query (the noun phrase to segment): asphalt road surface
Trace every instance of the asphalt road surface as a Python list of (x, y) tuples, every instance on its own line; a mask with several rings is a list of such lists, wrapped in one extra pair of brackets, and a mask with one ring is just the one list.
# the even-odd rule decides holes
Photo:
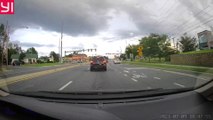
[[(80, 66), (72, 68), (62, 71), (42, 76), (18, 82), (8, 85), (9, 91), (54, 91), (69, 92), (78, 91), (107, 90), (139, 90), (159, 88), (172, 89), (180, 88), (184, 88), (196, 86), (204, 83), (208, 81), (209, 77), (193, 74), (187, 74), (182, 72), (178, 72), (156, 69), (152, 68), (138, 67), (130, 65), (120, 64), (113, 64), (112, 62), (108, 62), (107, 71), (89, 71), (89, 64), (81, 64)], [(37, 68), (35, 71), (44, 70), (46, 69)], [(56, 69), (51, 67), (47, 69)], [(26, 70), (25, 72), (20, 72), (26, 74)], [(34, 69), (30, 71), (33, 72)]]

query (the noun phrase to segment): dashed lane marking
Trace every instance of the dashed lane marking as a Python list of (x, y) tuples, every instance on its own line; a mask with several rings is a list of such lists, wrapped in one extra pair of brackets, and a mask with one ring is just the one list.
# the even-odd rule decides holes
[(60, 88), (59, 91), (61, 91), (65, 88), (70, 84), (73, 82), (71, 81), (69, 81), (69, 82)]
[(162, 78), (156, 77), (152, 77), (155, 79), (161, 80), (160, 79)]
[(139, 81), (133, 78), (131, 78), (133, 81), (137, 82)]
[(181, 84), (174, 82), (174, 85), (184, 88), (185, 88), (185, 86)]
[(129, 73), (129, 71), (125, 70), (124, 71), (124, 72)]

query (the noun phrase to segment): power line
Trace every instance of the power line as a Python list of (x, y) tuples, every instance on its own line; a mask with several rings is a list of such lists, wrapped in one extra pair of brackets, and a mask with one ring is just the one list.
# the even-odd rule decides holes
[[(194, 19), (193, 18), (189, 20), (185, 22), (180, 25), (179, 25), (171, 30), (171, 31), (175, 30), (188, 23), (192, 21), (191, 20), (193, 19), (194, 22)], [(195, 17), (203, 12), (211, 6), (207, 6), (207, 7), (201, 10), (194, 15), (194, 17)]]
[[(206, 11), (205, 10), (209, 7), (206, 7), (204, 11), (204, 9), (202, 10), (201, 11), (202, 14), (208, 14), (210, 17), (207, 19), (205, 20), (208, 20), (213, 17), (213, 15), (210, 14)], [(184, 26), (183, 28), (189, 27), (189, 28), (193, 27), (195, 25), (200, 23), (192, 23), (192, 24)], [(189, 22), (190, 20), (186, 22), (185, 23), (185, 24), (179, 26), (176, 31), (179, 32), (177, 30), (182, 26)], [(196, 17), (198, 15), (197, 13)], [(208, 9), (208, 11), (209, 11), (209, 10)], [(199, 14), (200, 14), (200, 13), (199, 12)], [(194, 20), (195, 20), (195, 19), (194, 18)], [(190, 27), (190, 26), (191, 26), (191, 27)]]
[[(156, 22), (154, 23), (156, 25), (163, 21), (161, 19), (163, 19), (161, 18), (159, 20), (156, 20)], [(167, 14), (169, 9), (170, 9), (171, 7), (169, 9), (168, 8), (166, 12), (164, 12), (164, 14)], [(163, 9), (163, 6), (165, 6), (167, 2), (168, 3), (168, 0), (165, 2), (165, 4), (162, 6)], [(163, 13), (160, 14), (159, 17), (161, 17)], [(173, 6), (174, 4), (170, 6)], [(164, 19), (165, 17), (163, 17)], [(161, 20), (161, 21), (160, 20)]]
[(163, 4), (159, 10), (163, 9), (168, 2), (168, 0), (165, 0), (164, 4)]
[[(189, 28), (185, 30), (187, 31), (187, 32), (191, 30), (190, 28), (194, 28), (193, 26), (197, 24), (199, 24), (198, 27), (200, 26), (208, 23), (211, 22), (211, 21), (213, 17), (213, 15), (212, 15), (206, 20), (208, 21), (204, 21), (206, 22), (200, 24), (198, 23), (189, 25), (184, 27), (184, 28), (187, 27)], [(210, 14), (206, 13), (204, 14), (208, 14), (208, 15)], [(178, 32), (178, 34), (180, 33), (182, 32)], [(195, 29), (191, 29), (193, 30)], [(209, 22), (209, 20), (210, 20), (210, 21)], [(197, 28), (197, 27), (196, 26), (196, 28)]]
[(176, 35), (179, 35), (181, 33), (187, 33), (188, 32), (196, 29), (202, 25), (204, 25), (208, 23), (213, 21), (213, 17), (212, 19), (210, 19), (201, 24), (197, 25), (198, 26), (191, 28), (193, 29), (188, 29), (188, 30), (184, 32), (180, 32)]
[[(163, 22), (165, 22), (165, 18), (166, 18), (174, 11), (170, 11), (171, 9), (176, 7), (178, 5), (174, 3), (176, 2), (172, 3), (174, 4), (170, 4), (172, 5), (168, 8), (170, 9), (166, 9), (168, 10), (163, 14), (166, 14), (166, 16), (162, 17), (160, 21), (159, 20), (157, 24), (159, 24)], [(174, 7), (174, 5), (175, 5), (175, 6)], [(168, 14), (167, 15), (167, 13), (168, 13)]]

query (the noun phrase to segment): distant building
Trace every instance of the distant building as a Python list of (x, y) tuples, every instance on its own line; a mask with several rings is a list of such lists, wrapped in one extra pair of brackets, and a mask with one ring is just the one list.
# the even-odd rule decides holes
[(75, 54), (77, 55), (68, 56), (63, 58), (63, 61), (66, 62), (79, 61), (84, 62), (88, 61), (88, 56), (85, 54)]
[(41, 56), (38, 60), (42, 61), (40, 62), (46, 62), (44, 63), (48, 62), (49, 58), (50, 57), (45, 56)]
[(19, 59), (20, 55), (18, 54), (12, 54), (11, 57), (11, 64), (15, 61), (19, 61)]
[(49, 58), (50, 63), (51, 62), (55, 62), (53, 55), (52, 54)]
[(78, 54), (74, 55), (71, 57), (72, 61), (86, 61), (87, 59), (87, 55), (85, 54)]
[(30, 64), (37, 63), (38, 55), (36, 54), (26, 54), (25, 58), (24, 56), (24, 61), (26, 64)]
[(206, 30), (204, 31), (203, 31), (197, 34), (198, 36), (198, 42), (199, 40), (198, 46), (199, 44), (199, 49), (202, 49), (200, 50), (205, 49), (213, 49), (213, 35), (211, 31)]

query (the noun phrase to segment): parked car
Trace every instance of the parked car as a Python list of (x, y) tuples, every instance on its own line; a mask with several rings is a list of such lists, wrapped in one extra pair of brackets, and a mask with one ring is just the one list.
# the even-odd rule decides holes
[(107, 71), (107, 62), (104, 57), (93, 57), (90, 63), (90, 71), (99, 70)]
[(13, 61), (12, 65), (15, 66), (20, 66), (21, 64), (18, 60), (14, 60), (16, 61)]
[(117, 59), (112, 62), (115, 64), (120, 64), (121, 62), (121, 61)]

